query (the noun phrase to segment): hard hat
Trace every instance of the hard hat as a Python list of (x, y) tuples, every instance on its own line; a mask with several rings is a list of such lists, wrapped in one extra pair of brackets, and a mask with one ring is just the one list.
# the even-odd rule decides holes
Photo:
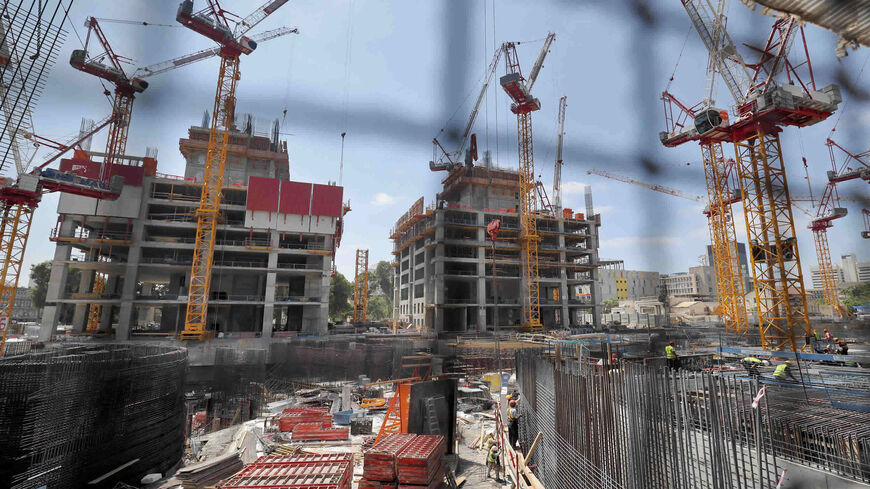
[(828, 332), (828, 330), (826, 329), (822, 330), (825, 332)]
[(784, 363), (788, 365), (789, 365), (793, 362), (790, 360), (786, 360)]
[(490, 449), (490, 451), (497, 451), (498, 449), (497, 445), (493, 445)]
[(516, 402), (515, 400), (511, 400), (510, 402), (509, 400), (509, 405), (510, 407), (514, 407), (516, 406)]
[(669, 345), (673, 345), (675, 344), (674, 341), (669, 341)]
[(838, 341), (838, 337), (837, 339), (835, 336), (834, 341)]

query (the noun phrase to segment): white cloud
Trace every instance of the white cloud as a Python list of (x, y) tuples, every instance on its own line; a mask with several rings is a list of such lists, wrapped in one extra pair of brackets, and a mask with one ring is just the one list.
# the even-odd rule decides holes
[(676, 245), (682, 243), (682, 238), (675, 236), (627, 236), (601, 240), (600, 245), (601, 248), (619, 248), (643, 246), (647, 246)]
[(580, 182), (574, 181), (568, 181), (562, 183), (562, 190), (563, 194), (567, 195), (576, 194), (583, 194), (587, 185)]
[(396, 198), (388, 194), (382, 192), (376, 193), (371, 203), (372, 205), (379, 206), (393, 205), (396, 201)]

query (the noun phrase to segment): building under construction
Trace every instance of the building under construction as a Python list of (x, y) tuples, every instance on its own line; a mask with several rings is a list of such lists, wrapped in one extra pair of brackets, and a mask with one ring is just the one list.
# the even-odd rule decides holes
[[(517, 171), (488, 166), (454, 168), (443, 180), (443, 188), (432, 205), (425, 206), (422, 197), (397, 222), (390, 235), (394, 243), (395, 269), (395, 313), (398, 318), (432, 333), (452, 332), (459, 333), (522, 326), (524, 291), (528, 284), (522, 278), (520, 245), (516, 243), (518, 234), (519, 179)], [(599, 216), (594, 214), (591, 195), (587, 188), (584, 213), (565, 208), (559, 216), (542, 210), (537, 216), (537, 229), (541, 238), (539, 244), (539, 275), (541, 322), (545, 328), (575, 328), (598, 323), (600, 302), (594, 287), (597, 272)], [(499, 219), (501, 234), (494, 243), (485, 232), (489, 222)]]
[[(48, 341), (64, 318), (73, 332), (106, 332), (123, 341), (138, 333), (175, 333), (183, 331), (197, 222), (195, 214), (202, 191), (203, 165), (210, 135), (206, 117), (202, 125), (189, 128), (188, 136), (178, 141), (186, 163), (183, 177), (159, 173), (154, 158), (129, 158), (111, 169), (126, 179), (120, 199), (110, 201), (65, 194), (59, 199), (57, 224), (50, 237), (57, 243), (40, 337)], [(221, 203), (221, 217), (214, 248), (214, 264), (209, 301), (208, 327), (216, 336), (263, 337), (326, 332), (330, 274), (343, 211), (342, 187), (289, 181), (289, 163), (286, 141), (279, 141), (277, 121), (271, 126), (271, 134), (260, 134), (249, 116), (241, 127), (231, 131)], [(61, 167), (86, 178), (100, 171), (100, 163), (75, 157), (61, 162)], [(79, 283), (70, 283), (70, 270), (80, 270)]]

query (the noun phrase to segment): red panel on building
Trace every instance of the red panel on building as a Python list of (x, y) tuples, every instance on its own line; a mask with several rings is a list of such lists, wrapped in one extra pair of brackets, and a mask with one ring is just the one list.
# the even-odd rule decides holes
[(315, 216), (320, 216), (341, 217), (343, 187), (315, 184), (314, 187), (314, 196), (311, 210), (311, 214)]
[(246, 210), (274, 212), (278, 212), (279, 181), (274, 179), (268, 178), (251, 176), (249, 179), (246, 204)]
[(312, 184), (308, 183), (288, 181), (281, 181), (281, 198), (279, 212), (283, 214), (309, 215), (311, 195), (311, 188)]
[[(82, 177), (98, 180), (100, 179), (100, 169), (103, 163), (90, 160), (78, 159), (61, 159), (59, 167), (60, 171), (69, 172), (73, 173)], [(119, 175), (123, 177), (125, 185), (141, 186), (145, 168), (137, 166), (122, 165), (112, 164), (104, 176), (104, 181), (108, 181), (112, 175)]]

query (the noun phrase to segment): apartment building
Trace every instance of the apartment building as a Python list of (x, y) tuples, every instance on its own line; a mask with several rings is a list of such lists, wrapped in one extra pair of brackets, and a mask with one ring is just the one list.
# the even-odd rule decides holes
[(601, 260), (598, 272), (598, 285), (600, 292), (600, 298), (601, 302), (613, 299), (622, 300), (638, 300), (642, 298), (658, 297), (658, 293), (661, 281), (659, 272), (631, 270), (625, 270), (623, 260), (612, 260), (606, 262)]
[[(186, 163), (183, 176), (160, 174), (155, 160), (127, 157), (107, 170), (124, 176), (125, 184), (120, 198), (111, 202), (63, 194), (58, 205), (59, 219), (50, 236), (56, 247), (40, 337), (46, 340), (55, 334), (60, 318), (72, 315), (72, 331), (100, 330), (122, 341), (136, 335), (173, 334), (183, 330), (196, 226), (195, 211), (199, 205), (202, 175), (210, 128), (194, 125), (178, 145)], [(218, 336), (263, 337), (326, 333), (327, 327), (329, 287), (334, 251), (344, 211), (341, 187), (291, 181), (286, 141), (279, 141), (277, 127), (273, 126), (271, 135), (256, 133), (249, 118), (244, 130), (231, 131), (221, 203), (222, 218), (216, 237), (207, 326)], [(63, 160), (61, 167), (84, 175), (99, 174), (101, 163), (85, 159)], [(79, 284), (67, 284), (70, 269), (81, 270)]]
[[(395, 296), (395, 316), (433, 334), (477, 332), (496, 328), (520, 328), (523, 323), (523, 302), (527, 285), (522, 277), (520, 247), (517, 243), (519, 221), (517, 216), (519, 183), (517, 171), (488, 166), (455, 168), (442, 181), (443, 187), (433, 203), (426, 206), (422, 197), (398, 220), (390, 235), (394, 244)], [(600, 304), (595, 285), (598, 260), (598, 215), (592, 215), (591, 193), (587, 193), (585, 214), (566, 209), (556, 215), (541, 211), (537, 220), (539, 236), (539, 285), (542, 323), (547, 328), (567, 328), (598, 323)], [(497, 242), (493, 243), (485, 231), (489, 222), (499, 219), (502, 227)]]
[(665, 288), (669, 297), (689, 297), (706, 300), (714, 300), (717, 296), (716, 284), (714, 267), (703, 265), (689, 268), (688, 272), (680, 272), (662, 275), (661, 282)]

